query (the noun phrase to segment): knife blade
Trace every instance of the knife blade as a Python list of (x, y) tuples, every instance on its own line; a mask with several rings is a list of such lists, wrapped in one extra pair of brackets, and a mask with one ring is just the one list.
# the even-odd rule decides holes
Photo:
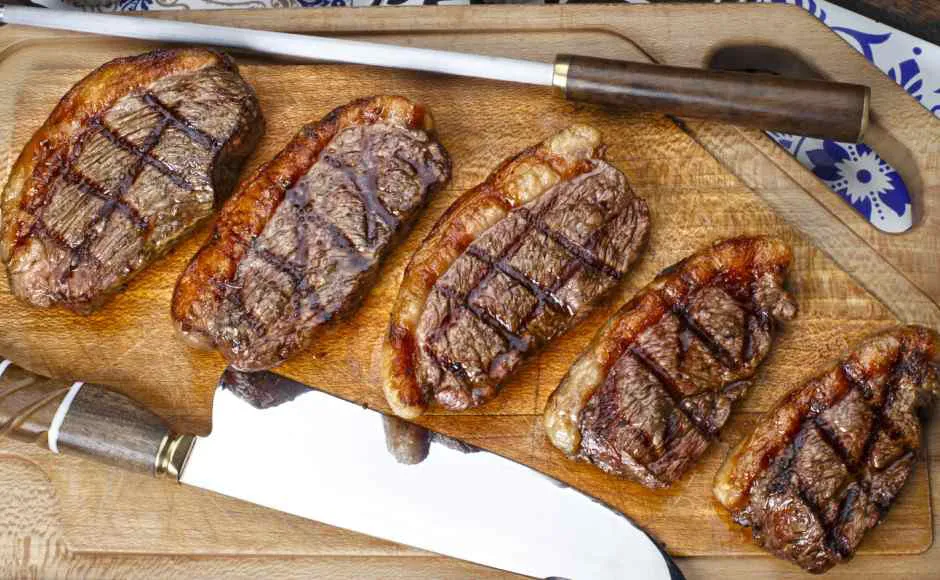
[[(562, 54), (552, 63), (335, 38), (146, 18), (0, 5), (0, 22), (5, 23), (165, 42), (204, 44), (279, 56), (415, 70), (555, 87), (568, 99), (631, 109), (721, 121), (768, 130), (846, 141), (860, 142), (868, 123), (870, 91), (866, 86), (821, 80), (727, 71), (708, 70)], [(812, 107), (797, 106), (793, 103), (813, 103)]]
[[(176, 478), (179, 482), (313, 520), (450, 556), (529, 576), (580, 579), (624, 578), (681, 579), (683, 574), (650, 536), (619, 512), (554, 479), (504, 457), (432, 433), (425, 451), (404, 461), (386, 438), (386, 415), (271, 373), (244, 374), (226, 371), (215, 392), (211, 432), (206, 438), (172, 433), (160, 418), (118, 392), (98, 385), (70, 384), (38, 377), (8, 362), (0, 363), (0, 431), (21, 439), (38, 441), (56, 452), (74, 453), (155, 476)], [(401, 428), (393, 432), (400, 445)], [(422, 427), (405, 430), (421, 434)]]

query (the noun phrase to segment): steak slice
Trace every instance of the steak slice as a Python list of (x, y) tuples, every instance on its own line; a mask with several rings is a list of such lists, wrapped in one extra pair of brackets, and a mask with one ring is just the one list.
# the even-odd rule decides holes
[(164, 253), (212, 213), (217, 202), (229, 194), (243, 162), (259, 141), (264, 125), (256, 96), (228, 56), (206, 49), (160, 50), (108, 62), (77, 83), (62, 99), (20, 154), (3, 192), (0, 254), (6, 266), (12, 293), (29, 304), (44, 307), (60, 304), (83, 314), (94, 310), (144, 267)]
[(450, 162), (444, 148), (429, 135), (434, 123), (423, 107), (397, 96), (378, 96), (350, 102), (302, 129), (285, 148), (240, 187), (223, 208), (213, 234), (178, 280), (171, 312), (183, 336), (197, 346), (216, 348), (239, 370), (256, 371), (274, 367), (311, 343), (317, 327), (352, 310), (372, 285), (380, 262), (395, 242), (404, 235), (431, 193), (444, 185), (450, 174)]
[(742, 237), (719, 241), (662, 272), (659, 276), (616, 313), (573, 365), (548, 401), (543, 422), (551, 442), (571, 457), (589, 461), (608, 473), (630, 477), (651, 488), (666, 487), (681, 477), (704, 452), (729, 417), (733, 403), (746, 393), (750, 379), (771, 348), (775, 321), (792, 319), (797, 306), (782, 287), (791, 259), (791, 251), (781, 240), (765, 237)]
[(933, 331), (917, 326), (903, 326), (869, 337), (836, 364), (787, 394), (759, 423), (753, 432), (731, 452), (715, 478), (714, 494), (738, 523), (751, 527), (754, 542), (776, 555), (817, 574), (851, 558), (865, 534), (885, 516), (912, 471), (921, 446), (921, 417), (940, 389), (938, 338)]
[(599, 157), (603, 148), (598, 130), (577, 124), (504, 162), (487, 180), (460, 197), (440, 219), (407, 268), (391, 321), (384, 362), (386, 396), (395, 412), (408, 418), (420, 414), (432, 398), (447, 409), (462, 410), (479, 405), (497, 395), (501, 384), (527, 356), (562, 333), (620, 280), (647, 240), (649, 217), (646, 203), (633, 193), (622, 173)]

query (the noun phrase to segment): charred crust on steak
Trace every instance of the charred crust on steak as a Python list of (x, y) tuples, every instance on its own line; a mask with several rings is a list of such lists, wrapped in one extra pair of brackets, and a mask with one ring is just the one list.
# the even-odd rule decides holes
[(433, 137), (433, 120), (424, 108), (398, 96), (376, 96), (357, 100), (329, 112), (322, 120), (306, 125), (277, 155), (243, 183), (223, 207), (213, 233), (180, 277), (173, 297), (172, 315), (183, 338), (196, 346), (218, 349), (236, 369), (254, 371), (273, 367), (309, 345), (319, 327), (354, 310), (375, 278), (380, 263), (393, 245), (405, 235), (429, 196), (442, 187), (450, 175), (450, 161), (444, 149)]
[(585, 460), (610, 473), (631, 478), (651, 488), (666, 487), (682, 476), (707, 449), (731, 414), (733, 403), (745, 394), (756, 369), (771, 348), (776, 321), (792, 319), (797, 305), (782, 286), (791, 261), (791, 250), (779, 239), (764, 237), (739, 237), (717, 242), (660, 273), (654, 281), (638, 293), (612, 317), (575, 362), (547, 403), (543, 424), (552, 443), (570, 457)]
[(734, 448), (716, 475), (713, 492), (739, 524), (751, 527), (753, 541), (770, 552), (817, 574), (851, 558), (867, 531), (882, 521), (913, 469), (922, 447), (922, 424), (940, 386), (937, 367), (939, 339), (934, 331), (914, 325), (893, 328), (865, 339), (840, 360), (784, 396), (745, 439)]
[(171, 49), (117, 59), (104, 64), (72, 87), (24, 148), (12, 170), (3, 193), (0, 256), (6, 265), (12, 293), (35, 307), (60, 304), (83, 314), (94, 310), (136, 274), (211, 215), (217, 202), (228, 195), (242, 164), (263, 133), (264, 124), (254, 91), (241, 77), (233, 61), (221, 53), (204, 49)]
[(502, 381), (528, 356), (564, 331), (589, 310), (593, 302), (615, 285), (639, 254), (647, 238), (650, 217), (645, 202), (633, 194), (622, 173), (602, 159), (604, 149), (597, 129), (583, 125), (574, 125), (505, 161), (482, 183), (465, 193), (443, 214), (406, 267), (382, 352), (385, 395), (395, 413), (407, 418), (420, 415), (431, 401), (455, 411), (479, 405), (497, 395)]

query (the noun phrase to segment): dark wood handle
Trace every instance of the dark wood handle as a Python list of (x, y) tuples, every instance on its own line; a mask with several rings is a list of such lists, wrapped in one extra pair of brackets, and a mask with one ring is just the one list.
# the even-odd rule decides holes
[(178, 477), (194, 439), (191, 435), (175, 435), (160, 417), (126, 396), (108, 388), (91, 384), (75, 384), (43, 378), (10, 364), (0, 377), (0, 432), (21, 440), (36, 441), (58, 452), (78, 454), (126, 469), (155, 476)]
[(867, 127), (870, 92), (867, 86), (818, 80), (789, 78), (760, 73), (718, 71), (612, 60), (574, 55), (559, 55), (555, 65), (554, 84), (570, 100), (620, 106), (686, 117), (716, 120), (738, 125), (841, 141), (859, 142)]

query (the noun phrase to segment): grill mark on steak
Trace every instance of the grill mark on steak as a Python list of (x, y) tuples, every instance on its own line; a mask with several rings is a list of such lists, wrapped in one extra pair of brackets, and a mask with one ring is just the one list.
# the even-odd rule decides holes
[(45, 222), (40, 217), (36, 220), (31, 229), (31, 235), (33, 234), (42, 238), (42, 239), (50, 241), (61, 248), (66, 250), (70, 248), (69, 245), (62, 235), (49, 228)]
[(299, 308), (305, 303), (309, 303), (312, 309), (320, 315), (324, 311), (319, 295), (314, 288), (310, 286), (305, 270), (302, 266), (275, 254), (265, 249), (256, 249), (257, 255), (266, 262), (291, 279), (294, 290), (291, 295), (291, 300), (295, 308)]
[(306, 273), (301, 266), (294, 263), (287, 259), (277, 255), (266, 249), (256, 247), (255, 251), (257, 255), (270, 265), (290, 278), (294, 287), (298, 287), (305, 285)]
[(196, 142), (211, 150), (214, 155), (224, 145), (211, 136), (194, 126), (189, 120), (178, 114), (170, 107), (161, 101), (157, 96), (150, 92), (146, 92), (142, 97), (142, 101), (146, 104), (154, 111), (161, 115), (167, 123), (171, 123), (191, 139)]
[[(471, 301), (472, 292), (462, 295), (449, 286), (441, 284), (436, 288), (449, 300), (451, 305), (471, 313), (480, 321), (498, 333), (512, 348), (523, 351), (529, 349), (529, 340), (521, 335), (514, 332), (501, 321), (494, 317)], [(436, 332), (440, 333), (447, 329), (442, 324)]]
[[(158, 124), (151, 142), (149, 137), (146, 146), (138, 147), (123, 137), (115, 133), (104, 124), (97, 120), (92, 123), (109, 142), (138, 158), (137, 175), (142, 170), (144, 162), (150, 165), (164, 176), (171, 180), (174, 184), (183, 189), (192, 190), (193, 188), (183, 176), (174, 171), (162, 161), (149, 154), (157, 144), (169, 124), (168, 120)], [(122, 195), (128, 191), (134, 180), (130, 180), (124, 188)]]
[[(523, 207), (516, 210), (532, 219), (533, 227), (540, 233), (544, 235), (563, 248), (576, 259), (583, 264), (619, 282), (624, 273), (607, 264), (595, 256), (588, 250), (572, 241), (565, 235), (556, 231), (544, 223), (541, 215), (532, 216), (528, 208)], [(598, 240), (603, 233), (603, 231), (597, 235)], [(619, 213), (614, 217), (619, 217)]]
[(636, 345), (631, 345), (628, 349), (629, 354), (657, 379), (661, 388), (671, 401), (674, 408), (684, 415), (701, 435), (708, 439), (712, 439), (714, 434), (710, 426), (702, 424), (699, 419), (691, 415), (684, 407), (681, 402), (684, 397), (681, 391), (677, 386), (677, 381), (664, 370), (660, 365), (650, 358)]
[[(372, 140), (367, 138), (367, 133), (363, 132), (360, 138), (360, 153), (365, 170), (362, 174), (342, 161), (331, 155), (324, 155), (323, 160), (336, 169), (342, 171), (355, 186), (357, 195), (365, 208), (363, 215), (365, 223), (366, 239), (369, 246), (374, 245), (378, 237), (376, 219), (381, 220), (384, 225), (391, 230), (397, 228), (400, 222), (397, 217), (390, 213), (378, 197), (378, 170), (376, 160), (374, 156)], [(423, 187), (427, 187), (424, 177), (419, 177)], [(401, 156), (396, 151), (395, 158), (401, 160)], [(423, 171), (416, 171), (420, 176)], [(413, 163), (407, 163), (413, 167)]]
[[(505, 257), (497, 262), (482, 250), (474, 246), (467, 247), (466, 253), (485, 263), (490, 267), (503, 274), (527, 290), (538, 300), (540, 304), (545, 303), (557, 311), (571, 315), (569, 309), (565, 307), (553, 293), (551, 289), (547, 290), (505, 261)], [(574, 264), (579, 262), (570, 262)]]
[[(369, 262), (367, 258), (360, 253), (351, 239), (342, 230), (319, 213), (308, 208), (304, 208), (298, 211), (302, 212), (304, 219), (308, 219), (327, 232), (330, 237), (332, 242), (339, 248), (347, 252), (347, 256), (353, 267), (363, 271), (368, 268)], [(304, 224), (304, 220), (298, 220), (296, 234), (303, 244), (298, 243), (298, 248), (306, 249), (308, 246), (306, 238), (306, 230), (300, 228)], [(306, 255), (299, 250), (298, 250), (298, 255)]]
[(412, 160), (401, 155), (399, 151), (394, 152), (394, 158), (410, 166), (411, 168), (419, 178), (422, 187), (427, 187), (435, 183), (437, 179), (437, 177), (434, 172), (430, 171), (426, 165), (416, 163)]
[[(65, 176), (65, 180), (69, 183), (76, 185), (82, 192), (112, 205), (114, 210), (119, 211), (131, 220), (138, 229), (142, 231), (147, 229), (148, 225), (147, 221), (141, 216), (137, 210), (121, 198), (123, 194), (119, 191), (116, 195), (112, 196), (103, 191), (94, 181), (79, 173), (76, 169), (72, 168)], [(104, 218), (110, 216), (109, 212)]]
[(786, 463), (778, 474), (775, 484), (778, 492), (788, 488), (793, 491), (814, 517), (814, 519), (822, 525), (826, 523), (826, 518), (822, 509), (812, 498), (803, 481), (799, 476), (792, 477), (792, 467), (805, 444), (805, 432), (801, 432), (794, 441), (792, 450)]
[[(735, 357), (728, 351), (691, 317), (687, 309), (682, 305), (677, 303), (672, 308), (672, 313), (676, 315), (679, 319), (681, 324), (680, 331), (680, 337), (683, 331), (687, 331), (694, 335), (709, 351), (722, 366), (724, 370), (733, 370), (738, 366), (735, 361)], [(748, 327), (745, 323), (745, 336), (749, 336)], [(686, 351), (689, 343), (685, 342)]]
[[(901, 374), (899, 369), (895, 369), (893, 376), (886, 385), (886, 391), (880, 405), (872, 402), (874, 395), (867, 383), (857, 381), (847, 369), (844, 364), (839, 368), (842, 375), (852, 388), (861, 394), (863, 400), (874, 413), (873, 420), (873, 433), (875, 425), (885, 432), (888, 436), (895, 440), (903, 438), (900, 430), (883, 411), (887, 408), (889, 400), (894, 396), (892, 386)], [(869, 445), (873, 445), (877, 435), (871, 437), (871, 441), (866, 440), (863, 453), (869, 451)], [(907, 365), (903, 361), (900, 365)], [(910, 449), (906, 445), (904, 449)], [(863, 461), (859, 463), (864, 465)]]
[(846, 544), (844, 536), (840, 536), (838, 532), (848, 521), (853, 515), (852, 507), (854, 506), (859, 496), (859, 486), (847, 485), (845, 488), (840, 501), (836, 519), (828, 527), (823, 519), (818, 520), (825, 531), (825, 545), (843, 559), (850, 558), (853, 552), (852, 548)]
[[(105, 201), (86, 230), (84, 239), (72, 252), (68, 268), (60, 275), (60, 283), (66, 283), (73, 275), (77, 267), (89, 259), (99, 262), (91, 253), (90, 248), (99, 238), (103, 231), (102, 227), (115, 211), (120, 211), (129, 217), (135, 226), (145, 238), (149, 223), (140, 216), (139, 212), (124, 201), (124, 196), (139, 176), (149, 156), (149, 151), (155, 147), (169, 123), (165, 121), (157, 124), (139, 148), (123, 139), (104, 125), (98, 117), (91, 121), (91, 126), (112, 143), (122, 148), (136, 156), (136, 162), (120, 181), (117, 191), (112, 195), (107, 195), (98, 183), (80, 174), (70, 165), (66, 170), (66, 181), (78, 182), (80, 190)], [(167, 167), (153, 166), (172, 179), (172, 171)], [(84, 139), (88, 139), (88, 133)]]
[[(819, 419), (819, 414), (811, 418), (812, 426), (824, 443), (825, 443), (833, 450), (840, 460), (847, 468), (850, 474), (857, 474), (861, 469), (860, 464), (855, 462), (851, 457), (849, 452), (842, 443), (827, 425), (823, 424)], [(865, 456), (863, 452), (862, 462), (861, 465), (864, 465)]]

